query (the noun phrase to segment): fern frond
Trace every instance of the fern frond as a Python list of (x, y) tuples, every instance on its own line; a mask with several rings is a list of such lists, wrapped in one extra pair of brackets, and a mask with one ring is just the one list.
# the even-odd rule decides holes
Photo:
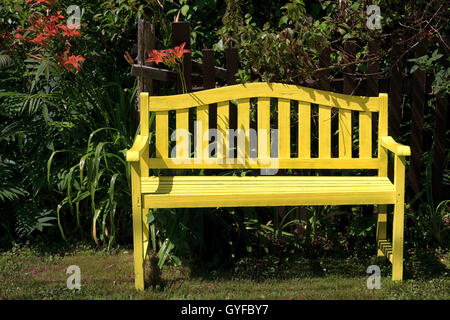
[(3, 69), (5, 69), (13, 65), (14, 63), (14, 61), (10, 56), (6, 55), (2, 54), (4, 55), (0, 55), (0, 70)]

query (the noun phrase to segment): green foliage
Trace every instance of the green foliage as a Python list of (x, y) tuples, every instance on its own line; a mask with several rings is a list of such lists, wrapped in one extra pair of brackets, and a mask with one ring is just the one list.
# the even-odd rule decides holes
[[(450, 93), (450, 67), (445, 68), (441, 58), (443, 57), (443, 54), (439, 53), (437, 48), (431, 55), (425, 55), (417, 58), (407, 59), (415, 64), (411, 67), (410, 72), (411, 74), (418, 70), (431, 72), (435, 75), (432, 86), (433, 90), (433, 94), (442, 94), (442, 95)], [(450, 62), (450, 57), (446, 57), (447, 63)]]

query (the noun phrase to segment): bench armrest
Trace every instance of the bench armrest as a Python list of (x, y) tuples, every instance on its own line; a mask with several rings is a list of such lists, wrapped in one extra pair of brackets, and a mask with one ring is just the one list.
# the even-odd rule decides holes
[(144, 151), (148, 146), (149, 140), (149, 136), (145, 136), (137, 135), (133, 145), (127, 152), (126, 155), (126, 161), (131, 162), (135, 162), (139, 161), (139, 159)]
[(399, 156), (410, 156), (411, 152), (410, 147), (396, 142), (391, 136), (384, 136), (382, 137), (381, 138), (381, 146), (389, 150), (395, 154)]

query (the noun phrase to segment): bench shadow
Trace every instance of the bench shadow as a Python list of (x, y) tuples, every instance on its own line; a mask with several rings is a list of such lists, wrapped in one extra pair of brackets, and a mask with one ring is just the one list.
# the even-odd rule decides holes
[[(382, 277), (391, 278), (392, 272), (392, 265), (387, 259), (374, 256), (358, 257), (315, 257), (311, 258), (302, 256), (296, 256), (284, 261), (285, 257), (270, 257), (257, 259), (255, 258), (246, 258), (226, 268), (205, 268), (204, 265), (194, 264), (189, 265), (190, 272), (189, 277), (207, 280), (226, 280), (237, 279), (250, 280), (261, 282), (268, 280), (285, 280), (297, 278), (319, 278), (336, 276), (345, 278), (364, 277), (368, 277), (367, 268), (372, 265), (376, 265), (380, 267)], [(404, 270), (404, 280), (428, 280), (440, 277), (446, 277), (450, 271), (438, 255), (433, 253), (421, 252), (417, 252), (412, 255), (405, 257)]]

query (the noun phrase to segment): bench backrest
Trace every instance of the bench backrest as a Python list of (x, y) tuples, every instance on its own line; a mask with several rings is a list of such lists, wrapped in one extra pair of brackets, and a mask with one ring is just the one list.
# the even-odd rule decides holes
[[(376, 97), (363, 97), (346, 95), (297, 86), (275, 83), (249, 83), (212, 89), (186, 94), (167, 96), (149, 96), (143, 92), (140, 97), (141, 119), (141, 135), (149, 135), (149, 117), (155, 117), (154, 141), (156, 149), (156, 157), (145, 159), (145, 166), (149, 168), (170, 168), (174, 169), (187, 168), (229, 169), (246, 168), (257, 169), (273, 167), (281, 169), (289, 168), (304, 169), (379, 169), (379, 175), (385, 175), (387, 164), (387, 153), (378, 146), (377, 158), (372, 155), (377, 145), (373, 145), (373, 129), (378, 129), (376, 140), (387, 135), (388, 121), (388, 96), (383, 93)], [(339, 153), (333, 157), (331, 153), (332, 119), (335, 115), (338, 119)], [(213, 132), (214, 138), (210, 138), (210, 104), (217, 104), (217, 132)], [(318, 128), (318, 157), (311, 157), (312, 143), (312, 125)], [(237, 131), (230, 130), (230, 102), (237, 105)], [(271, 132), (271, 98), (272, 100), (272, 115), (276, 103), (277, 122), (272, 119), (272, 129), (278, 129), (278, 134), (272, 133), (272, 154), (270, 150)], [(194, 131), (189, 134), (189, 108), (194, 108)], [(169, 134), (169, 112), (175, 113), (175, 119), (170, 130), (175, 130), (171, 138)], [(352, 145), (359, 146), (358, 158), (352, 157)], [(217, 139), (217, 143), (212, 147), (217, 151), (211, 157), (210, 150), (210, 142)], [(298, 122), (292, 123), (291, 112), (298, 113)], [(297, 150), (291, 155), (291, 143), (296, 140)], [(297, 137), (291, 136), (291, 128), (298, 125), (296, 132)], [(358, 121), (358, 131), (352, 132), (352, 126)], [(256, 125), (256, 131), (250, 128), (251, 118)], [(352, 112), (357, 112), (357, 120), (352, 122)], [(374, 128), (372, 119), (376, 113), (377, 122)], [(312, 110), (319, 110), (314, 117)], [(233, 145), (235, 135), (237, 143)], [(291, 105), (291, 101), (297, 101)]]

